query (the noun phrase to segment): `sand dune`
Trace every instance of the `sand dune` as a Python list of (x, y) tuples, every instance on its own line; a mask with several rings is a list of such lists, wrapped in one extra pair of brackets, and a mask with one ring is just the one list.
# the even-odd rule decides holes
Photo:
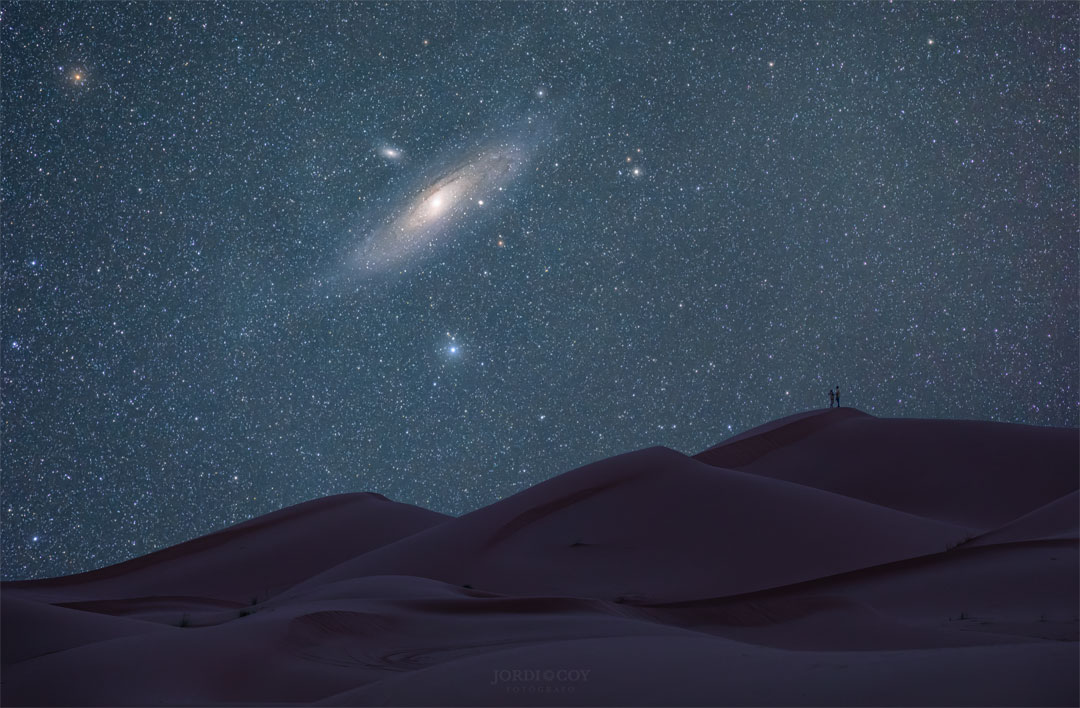
[(246, 605), (269, 597), (326, 568), (449, 519), (443, 514), (391, 501), (379, 494), (341, 494), (303, 503), (114, 566), (62, 578), (4, 584), (4, 591), (56, 602), (134, 597), (175, 596), (207, 597)]
[(988, 531), (1076, 490), (1080, 451), (1075, 430), (1013, 425), (986, 422), (901, 419), (880, 419), (843, 407), (797, 419), (755, 435), (721, 445), (694, 456), (698, 460), (719, 467), (732, 468), (817, 488), (914, 514)]
[(300, 588), (344, 578), (380, 574), (416, 575), (508, 594), (541, 593), (575, 595), (637, 602), (745, 592), (940, 551), (974, 533), (970, 528), (931, 520), (805, 486), (738, 471), (713, 468), (666, 448), (652, 448), (604, 460), (561, 475), (475, 512), (358, 557), (301, 584)]
[(3, 680), (0, 697), (4, 705), (896, 705), (1075, 705), (1078, 699), (1077, 431), (973, 422), (876, 419), (851, 408), (808, 412), (756, 428), (693, 457), (655, 447), (585, 465), (464, 516), (451, 518), (370, 495), (346, 495), (309, 502), (116, 566), (65, 578), (3, 584)]

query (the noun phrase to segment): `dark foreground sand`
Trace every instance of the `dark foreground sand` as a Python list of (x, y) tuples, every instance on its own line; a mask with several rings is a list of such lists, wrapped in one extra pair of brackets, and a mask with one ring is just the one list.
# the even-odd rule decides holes
[(877, 419), (850, 408), (804, 413), (751, 430), (692, 458), (662, 447), (646, 449), (584, 466), (457, 519), (367, 494), (341, 495), (301, 504), (123, 564), (71, 577), (2, 584), (2, 705), (1078, 705), (1078, 469), (1078, 431), (979, 422)]

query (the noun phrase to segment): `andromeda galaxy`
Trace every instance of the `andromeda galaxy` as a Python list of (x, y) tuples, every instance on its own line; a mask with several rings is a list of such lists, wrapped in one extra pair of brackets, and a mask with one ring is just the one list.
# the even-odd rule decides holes
[(353, 254), (351, 263), (356, 273), (386, 272), (428, 256), (446, 241), (457, 225), (471, 213), (497, 201), (498, 193), (523, 172), (532, 152), (520, 142), (508, 141), (488, 145), (476, 151), (407, 195), (400, 206), (370, 232), (364, 242)]

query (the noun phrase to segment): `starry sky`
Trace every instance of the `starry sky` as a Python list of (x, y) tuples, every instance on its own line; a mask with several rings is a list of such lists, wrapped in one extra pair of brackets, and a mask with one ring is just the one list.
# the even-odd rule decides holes
[(55, 576), (112, 564), (298, 502), (334, 493), (369, 491), (450, 514), (462, 514), (589, 461), (659, 443), (691, 455), (757, 423), (828, 404), (828, 388), (840, 384), (844, 402), (879, 416), (983, 419), (1074, 427), (1078, 419), (1077, 48), (1079, 6), (1074, 3), (228, 3), (6, 3), (0, 10), (0, 85), (2, 89), (2, 578)]

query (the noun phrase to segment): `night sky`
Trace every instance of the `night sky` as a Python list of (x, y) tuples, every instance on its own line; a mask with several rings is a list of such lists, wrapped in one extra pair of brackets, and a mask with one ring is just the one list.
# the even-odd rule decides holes
[(337, 4), (6, 2), (2, 9), (2, 576), (7, 579), (60, 575), (112, 564), (300, 501), (361, 490), (457, 515), (596, 459), (656, 444), (693, 454), (757, 423), (828, 404), (828, 388), (840, 384), (844, 402), (878, 416), (969, 418), (1072, 427), (1078, 418), (1078, 5), (1074, 3), (579, 4), (575, 3)]

